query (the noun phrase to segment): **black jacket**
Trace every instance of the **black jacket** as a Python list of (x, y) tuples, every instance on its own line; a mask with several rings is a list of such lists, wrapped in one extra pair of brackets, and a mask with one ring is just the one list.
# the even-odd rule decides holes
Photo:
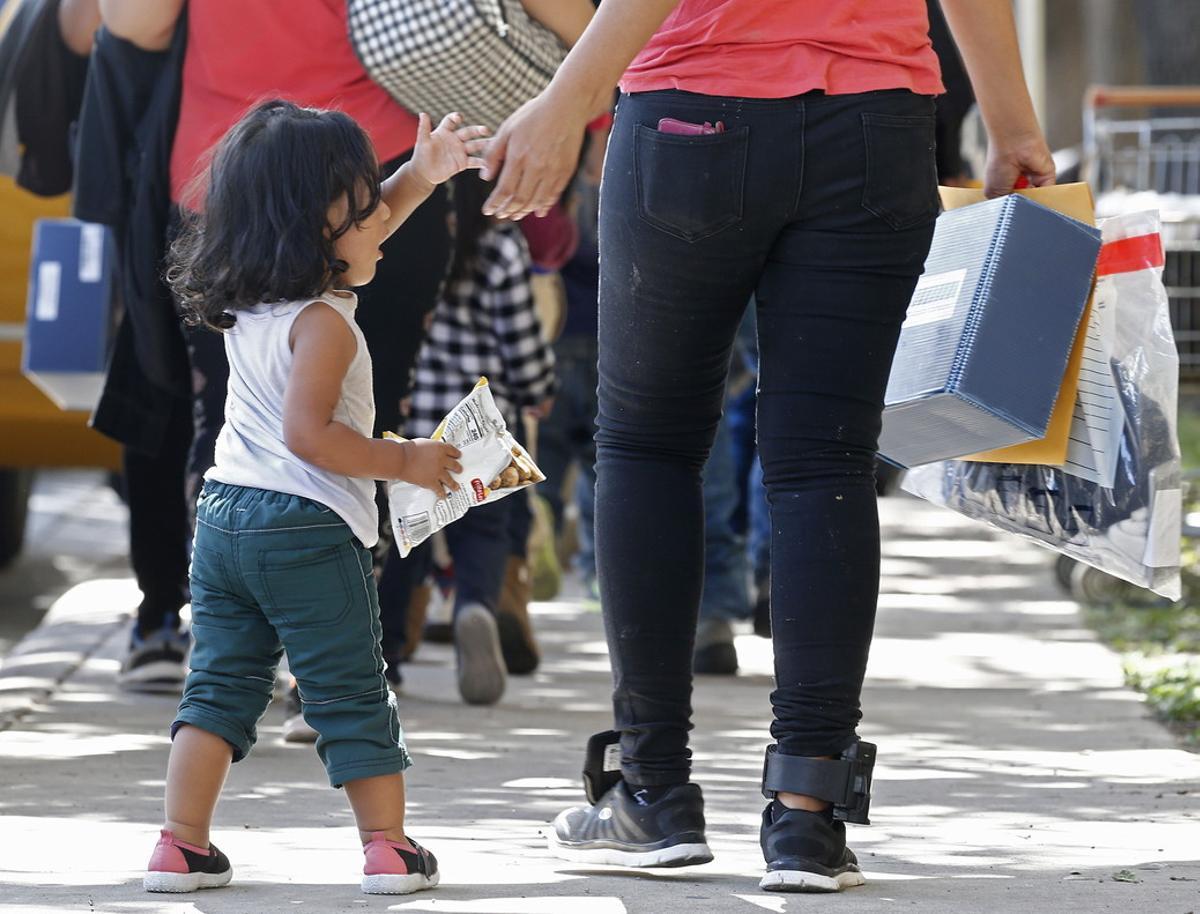
[(116, 235), (119, 254), (120, 289), (124, 310), (101, 399), (92, 420), (93, 427), (129, 447), (153, 455), (159, 451), (171, 411), (191, 396), (190, 371), (181, 323), (162, 276), (167, 226), (171, 208), (169, 173), (170, 152), (178, 116), (186, 26), (182, 15), (172, 45), (166, 52), (146, 52), (101, 28), (94, 47), (79, 124), (74, 213), (79, 219), (111, 225)]
[(15, 177), (17, 184), (33, 193), (44, 196), (57, 196), (70, 190), (72, 181), (71, 132), (79, 113), (89, 59), (72, 52), (63, 41), (57, 19), (59, 0), (11, 0), (17, 6), (0, 42), (0, 114), (5, 128), (15, 127), (16, 136), (4, 139), (18, 141), (21, 148), (19, 164)]

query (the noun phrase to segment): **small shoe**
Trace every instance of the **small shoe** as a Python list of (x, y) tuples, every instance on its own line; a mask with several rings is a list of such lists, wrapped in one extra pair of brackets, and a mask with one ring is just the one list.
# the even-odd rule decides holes
[(284, 723), (282, 737), (285, 742), (294, 743), (315, 743), (319, 735), (315, 729), (308, 724), (303, 715), (302, 708), (302, 703), (297, 685), (293, 682), (292, 686), (288, 693), (286, 701), (287, 716)]
[(173, 619), (168, 618), (168, 624), (161, 629), (144, 636), (139, 633), (135, 624), (131, 635), (129, 647), (118, 674), (118, 684), (125, 690), (138, 692), (179, 694), (182, 690), (187, 673), (187, 663), (191, 641), (189, 633), (173, 624)]
[(760, 888), (768, 891), (817, 893), (840, 891), (845, 888), (866, 884), (856, 857), (845, 845), (845, 823), (833, 819), (829, 812), (813, 812), (788, 808), (775, 799), (764, 809), (760, 839), (768, 870), (760, 882)]
[(708, 863), (714, 858), (706, 842), (702, 792), (698, 785), (690, 783), (649, 790), (665, 791), (650, 803), (646, 788), (630, 792), (630, 786), (620, 780), (600, 798), (596, 805), (569, 808), (558, 815), (548, 835), (549, 849), (558, 857), (574, 862), (592, 865), (603, 864), (633, 867), (676, 867)]
[(524, 559), (519, 557), (509, 557), (507, 564), (496, 616), (503, 659), (508, 673), (514, 675), (525, 675), (533, 673), (540, 663), (540, 653), (533, 631), (528, 610), (531, 594), (531, 583), (528, 565)]
[(207, 849), (179, 841), (170, 830), (162, 829), (143, 880), (144, 889), (148, 892), (185, 893), (200, 889), (222, 887), (231, 882), (232, 870), (228, 858), (211, 843)]
[(496, 620), (491, 612), (482, 604), (470, 603), (459, 609), (454, 620), (454, 638), (458, 685), (461, 696), (468, 704), (487, 705), (495, 704), (504, 693), (506, 685), (506, 672)]
[(738, 668), (738, 660), (732, 627), (726, 619), (704, 619), (698, 626), (693, 657), (693, 670), (695, 674), (706, 675), (736, 675)]
[(388, 840), (383, 832), (372, 834), (371, 840), (363, 847), (365, 858), (361, 888), (364, 893), (394, 895), (407, 894), (437, 886), (440, 878), (436, 859), (433, 854), (409, 838), (406, 843)]

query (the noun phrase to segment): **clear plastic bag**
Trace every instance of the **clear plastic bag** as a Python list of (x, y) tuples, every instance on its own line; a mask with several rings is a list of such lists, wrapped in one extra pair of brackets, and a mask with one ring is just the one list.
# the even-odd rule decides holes
[[(402, 558), (439, 530), (462, 517), (469, 509), (492, 502), (546, 479), (527, 451), (510, 435), (502, 415), (496, 406), (486, 379), (482, 377), (472, 391), (443, 420), (432, 437), (452, 445), (461, 452), (462, 471), (452, 475), (460, 488), (444, 499), (438, 498), (432, 490), (398, 480), (387, 485), (387, 493), (396, 545)], [(388, 435), (392, 440), (403, 441), (399, 437)]]
[(1162, 249), (1158, 214), (1153, 212), (1117, 216), (1102, 222), (1103, 243), (1095, 299), (1108, 313), (1104, 331), (1119, 408), (1125, 413), (1122, 431), (1115, 443), (1116, 472), (1112, 487), (1073, 475), (1068, 468), (947, 461), (910, 469), (902, 485), (906, 491), (1003, 530), (1019, 534), (1070, 557), (1173, 600), (1180, 599), (1181, 469), (1177, 430), (1178, 359), (1162, 277)]

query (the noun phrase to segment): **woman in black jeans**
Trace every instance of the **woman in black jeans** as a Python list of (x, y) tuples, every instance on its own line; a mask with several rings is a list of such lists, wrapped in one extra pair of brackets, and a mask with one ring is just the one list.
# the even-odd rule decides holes
[[(814, 5), (775, 0), (607, 0), (549, 88), (502, 125), (487, 159), (500, 180), (484, 211), (511, 218), (546, 209), (565, 182), (588, 113), (620, 79), (622, 90), (602, 186), (596, 547), (600, 589), (614, 674), (614, 731), (591, 740), (585, 773), (592, 805), (560, 814), (550, 839), (553, 849), (576, 862), (679, 866), (708, 861), (701, 793), (688, 779), (692, 644), (704, 562), (700, 474), (718, 422), (732, 343), (747, 300), (756, 296), (761, 358), (758, 431), (772, 521), (771, 597), (777, 685), (763, 791), (770, 798), (762, 823), (766, 890), (833, 891), (864, 881), (845, 842), (844, 821), (865, 822), (874, 747), (858, 741), (859, 701), (877, 602), (880, 557), (873, 466), (886, 383), (901, 323), (930, 244), (938, 206), (934, 158), (934, 97), (941, 89), (923, 0), (838, 0)], [(1024, 87), (1008, 0), (943, 0), (976, 88), (992, 145), (986, 184), (991, 196), (1008, 192), (1022, 173), (1036, 184), (1053, 183), (1054, 168)], [(605, 771), (604, 748), (620, 740), (620, 772)]]

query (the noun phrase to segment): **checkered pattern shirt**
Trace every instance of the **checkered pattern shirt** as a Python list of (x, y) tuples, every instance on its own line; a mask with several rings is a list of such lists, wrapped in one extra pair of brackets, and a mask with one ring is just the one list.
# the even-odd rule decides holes
[(516, 428), (519, 409), (539, 405), (557, 390), (552, 348), (543, 341), (540, 322), (535, 310), (530, 279), (530, 255), (520, 229), (510, 222), (489, 227), (480, 238), (475, 263), (468, 277), (449, 282), (434, 312), (431, 328), (417, 361), (410, 417), (404, 429), (412, 437), (429, 437), (446, 414), (473, 388), (480, 376), (487, 376), (495, 400), (511, 430)]

